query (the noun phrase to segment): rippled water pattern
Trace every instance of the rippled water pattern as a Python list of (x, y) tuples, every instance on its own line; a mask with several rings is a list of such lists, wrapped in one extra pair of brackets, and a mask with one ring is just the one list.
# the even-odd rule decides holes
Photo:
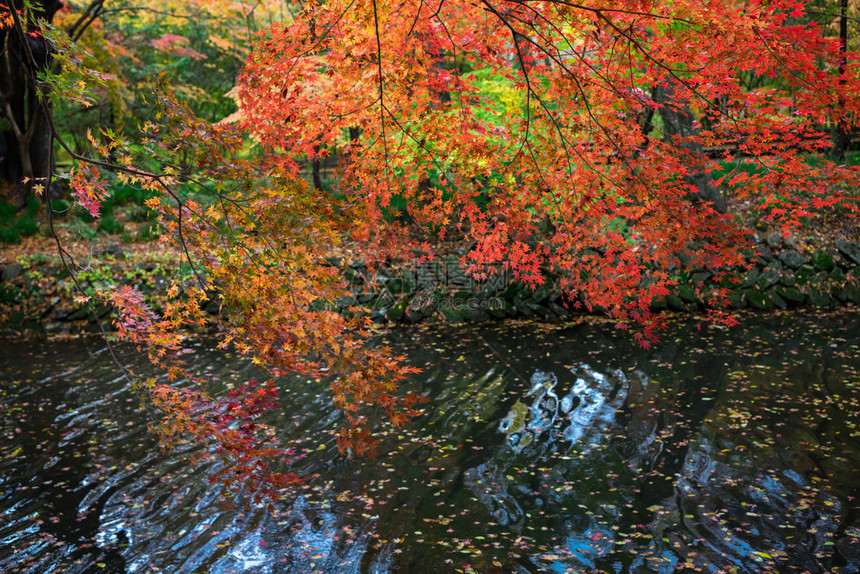
[[(699, 328), (697, 321), (674, 323), (654, 350), (644, 351), (611, 326), (586, 324), (564, 328), (517, 325), (454, 328), (429, 326), (386, 334), (385, 341), (423, 370), (407, 387), (428, 396), (424, 415), (403, 429), (379, 424), (383, 448), (375, 459), (347, 460), (337, 455), (333, 438), (341, 417), (332, 407), (324, 381), (283, 381), (284, 410), (269, 417), (300, 455), (296, 467), (308, 481), (266, 510), (239, 495), (224, 498), (208, 479), (219, 467), (218, 461), (194, 457), (204, 450), (189, 444), (163, 454), (146, 427), (154, 421), (97, 340), (0, 342), (0, 571), (38, 574), (50, 572), (329, 572), (860, 572), (860, 420), (860, 312), (844, 311), (830, 314), (780, 314), (749, 318), (737, 329)], [(255, 376), (253, 368), (201, 341), (185, 359), (218, 389)], [(126, 348), (121, 358), (139, 371), (147, 367)]]

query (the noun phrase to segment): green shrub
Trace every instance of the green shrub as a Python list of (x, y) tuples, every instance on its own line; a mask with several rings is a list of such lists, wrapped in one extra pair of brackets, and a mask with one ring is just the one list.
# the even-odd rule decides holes
[(18, 220), (16, 226), (22, 236), (26, 237), (35, 235), (39, 229), (39, 224), (34, 217), (26, 217)]
[(124, 227), (120, 222), (117, 222), (115, 218), (109, 214), (107, 214), (99, 218), (97, 228), (98, 231), (111, 235), (119, 234), (123, 231)]
[(34, 196), (30, 196), (24, 209), (20, 210), (16, 209), (14, 204), (4, 201), (0, 201), (0, 242), (5, 243), (17, 243), (24, 237), (35, 235), (39, 229), (39, 224), (37, 218), (40, 207), (40, 200)]
[(51, 201), (51, 207), (52, 211), (55, 216), (59, 215), (63, 215), (69, 211), (71, 207), (70, 201), (63, 199), (56, 199)]
[(20, 241), (21, 237), (20, 233), (17, 228), (11, 226), (7, 226), (3, 225), (5, 226), (0, 226), (0, 243), (11, 244), (17, 243)]
[(148, 241), (153, 240), (158, 238), (160, 234), (160, 230), (157, 223), (153, 223), (148, 225), (142, 226), (139, 228), (137, 236), (138, 240), (143, 241)]

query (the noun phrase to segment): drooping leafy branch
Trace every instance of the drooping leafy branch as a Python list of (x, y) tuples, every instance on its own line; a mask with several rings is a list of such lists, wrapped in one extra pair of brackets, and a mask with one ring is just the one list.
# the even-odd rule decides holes
[[(395, 424), (401, 424), (411, 413), (417, 397), (399, 397), (396, 384), (411, 370), (385, 348), (371, 348), (364, 344), (370, 320), (359, 312), (348, 318), (333, 311), (336, 301), (348, 294), (342, 279), (324, 259), (327, 248), (340, 242), (347, 226), (359, 215), (347, 206), (340, 208), (282, 169), (267, 156), (248, 158), (244, 152), (245, 139), (235, 126), (200, 119), (172, 93), (164, 74), (153, 82), (151, 121), (144, 124), (134, 145), (112, 130), (104, 128), (98, 138), (89, 133), (90, 151), (84, 155), (72, 148), (58, 132), (47, 96), (39, 101), (40, 118), (50, 129), (51, 137), (77, 163), (67, 175), (72, 198), (96, 217), (107, 192), (105, 172), (112, 171), (121, 182), (142, 188), (152, 194), (146, 205), (159, 214), (163, 241), (176, 244), (191, 272), (189, 277), (176, 277), (167, 292), (169, 300), (158, 314), (147, 305), (140, 292), (130, 287), (109, 289), (99, 295), (116, 309), (119, 338), (141, 345), (172, 382), (183, 378), (188, 385), (181, 388), (128, 374), (164, 416), (158, 429), (165, 445), (173, 444), (182, 436), (209, 442), (228, 464), (220, 475), (228, 486), (245, 486), (258, 495), (272, 495), (299, 479), (288, 472), (290, 447), (279, 447), (273, 430), (255, 421), (263, 411), (276, 404), (277, 390), (270, 381), (261, 387), (246, 386), (222, 397), (208, 394), (206, 382), (187, 370), (181, 359), (186, 335), (203, 324), (203, 305), (216, 294), (229, 313), (229, 324), (221, 343), (249, 356), (270, 379), (290, 372), (331, 377), (333, 404), (345, 414), (338, 446), (362, 454), (375, 447), (363, 411), (378, 405)], [(84, 62), (69, 57), (60, 75), (28, 78), (32, 83), (49, 81), (55, 98), (71, 93), (85, 103), (92, 95), (76, 79), (88, 73)], [(76, 263), (55, 231), (58, 249), (74, 280)], [(18, 14), (13, 12), (8, 31), (22, 35), (26, 32)], [(194, 170), (193, 177), (172, 161), (180, 150)], [(199, 201), (187, 196), (190, 185), (206, 188)], [(157, 173), (146, 166), (162, 165)]]

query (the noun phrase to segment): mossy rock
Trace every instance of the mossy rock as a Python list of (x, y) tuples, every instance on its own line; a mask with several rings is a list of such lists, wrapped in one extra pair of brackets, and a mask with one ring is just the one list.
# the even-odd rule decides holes
[(735, 292), (730, 292), (728, 295), (729, 302), (734, 309), (744, 309), (746, 306), (746, 302), (744, 297), (741, 293)]
[(773, 303), (771, 299), (767, 294), (752, 290), (748, 290), (743, 293), (745, 298), (750, 307), (761, 310), (767, 310), (773, 308)]
[(853, 264), (860, 265), (860, 244), (851, 243), (842, 238), (837, 238), (835, 244), (836, 247), (841, 254), (847, 259), (853, 261)]
[(741, 279), (736, 275), (727, 274), (722, 276), (718, 282), (718, 285), (730, 289), (734, 289), (740, 286)]
[(783, 240), (782, 242), (782, 237), (779, 233), (773, 232), (768, 234), (765, 240), (770, 247), (774, 249), (778, 249), (782, 246)]
[(767, 268), (776, 270), (776, 271), (780, 272), (784, 272), (785, 268), (785, 266), (777, 259), (775, 259), (775, 260), (769, 263), (767, 267)]
[(712, 274), (708, 272), (700, 272), (692, 275), (692, 282), (694, 286), (701, 286), (712, 277)]
[(787, 301), (774, 291), (772, 291), (767, 293), (767, 295), (771, 300), (774, 306), (780, 309), (787, 309), (788, 305)]
[(820, 286), (824, 286), (829, 284), (829, 273), (822, 271), (820, 271), (813, 275), (810, 279), (809, 283), (813, 285)]
[(417, 323), (421, 321), (424, 317), (421, 309), (417, 309), (410, 306), (408, 306), (404, 313), (404, 319), (411, 323)]
[(760, 244), (755, 247), (754, 250), (756, 257), (761, 263), (766, 264), (774, 259), (774, 255), (772, 251), (765, 245)]
[(84, 319), (88, 317), (90, 313), (88, 308), (84, 307), (85, 308), (80, 308), (75, 310), (69, 314), (66, 318), (67, 321), (76, 321)]
[(860, 287), (854, 284), (850, 283), (846, 283), (843, 288), (841, 292), (841, 298), (845, 301), (853, 303), (856, 305), (860, 305)]
[(507, 281), (503, 274), (495, 274), (497, 275), (492, 275), (482, 284), (480, 286), (479, 292), (483, 295), (494, 295), (501, 291), (507, 287)]
[(552, 292), (552, 288), (545, 284), (537, 287), (529, 296), (525, 298), (528, 302), (532, 303), (541, 304), (549, 298)]
[(380, 272), (374, 275), (374, 280), (377, 284), (385, 286), (387, 283), (393, 278), (384, 273)]
[(824, 291), (820, 289), (814, 288), (810, 288), (807, 295), (809, 304), (818, 307), (825, 307), (831, 305), (831, 298), (829, 294)]
[(337, 305), (342, 308), (346, 308), (352, 306), (356, 306), (357, 302), (356, 296), (353, 294), (349, 294), (341, 297), (337, 300)]
[(486, 311), (492, 318), (497, 319), (503, 319), (507, 315), (506, 310), (504, 304), (500, 299), (496, 298), (495, 300), (490, 300), (490, 303), (486, 310)]
[(811, 261), (814, 266), (820, 270), (827, 271), (834, 267), (834, 260), (831, 254), (819, 249), (815, 251), (811, 257)]
[(794, 287), (796, 284), (796, 279), (793, 273), (785, 272), (780, 277), (780, 284), (787, 287)]
[(10, 263), (2, 267), (2, 271), (0, 271), (0, 281), (6, 282), (11, 281), (17, 278), (23, 274), (23, 268), (21, 264), (15, 263)]
[(694, 304), (698, 304), (701, 300), (697, 295), (692, 287), (686, 284), (683, 284), (678, 287), (678, 295), (683, 301)]
[(73, 309), (60, 307), (54, 307), (50, 312), (48, 318), (52, 321), (58, 322), (67, 320), (68, 317), (71, 313)]
[(463, 286), (470, 284), (470, 279), (463, 270), (459, 258), (455, 256), (447, 256), (442, 262), (446, 285)]
[[(208, 300), (203, 308), (206, 313), (210, 315), (219, 315), (221, 308), (221, 301)], [(324, 308), (329, 304), (323, 300), (318, 300), (314, 302), (314, 308)]]
[(107, 317), (111, 311), (111, 306), (105, 303), (101, 303), (96, 305), (93, 312), (89, 313), (87, 318), (90, 323), (95, 323), (99, 319), (103, 319)]
[(560, 303), (565, 299), (564, 293), (560, 289), (556, 288), (551, 292), (549, 299), (551, 302)]
[(507, 300), (512, 300), (519, 294), (526, 289), (525, 284), (519, 280), (513, 280), (501, 294), (501, 297)]
[(403, 299), (390, 308), (387, 314), (388, 318), (393, 321), (402, 321), (409, 302), (407, 298), (403, 298)]
[(449, 322), (456, 323), (465, 321), (464, 315), (460, 312), (460, 310), (452, 306), (446, 305), (440, 307), (440, 311), (443, 317)]
[(650, 304), (650, 309), (653, 311), (657, 311), (666, 310), (667, 306), (666, 298), (658, 296), (653, 299)]
[(794, 269), (798, 269), (806, 263), (806, 258), (797, 251), (791, 250), (783, 253), (778, 256), (779, 260), (788, 267)]
[(349, 282), (353, 285), (360, 285), (365, 283), (365, 279), (363, 273), (357, 270), (350, 267), (344, 270), (344, 276), (348, 282)]
[(669, 308), (670, 309), (675, 311), (686, 312), (689, 310), (687, 306), (677, 295), (669, 293), (671, 294), (666, 295), (666, 302)]
[(756, 283), (759, 289), (763, 291), (771, 287), (779, 282), (782, 276), (779, 270), (773, 267), (768, 267), (760, 274)]
[(6, 285), (0, 285), (0, 302), (7, 304), (9, 304), (17, 302), (20, 291), (19, 288)]
[(518, 313), (526, 317), (532, 317), (534, 314), (529, 304), (518, 294), (514, 297), (513, 301), (513, 305), (516, 309)]
[(755, 268), (751, 268), (746, 274), (742, 280), (740, 286), (743, 289), (747, 289), (755, 285), (757, 280), (759, 276), (759, 271)]
[(563, 306), (555, 302), (551, 301), (548, 303), (548, 307), (558, 318), (565, 318), (569, 315), (569, 311)]
[(484, 310), (479, 308), (469, 307), (465, 307), (464, 312), (465, 318), (470, 322), (484, 322), (488, 321), (492, 317)]
[(796, 284), (801, 286), (806, 285), (815, 274), (815, 269), (812, 265), (805, 264), (800, 267), (797, 271), (795, 276), (796, 280)]
[(393, 278), (388, 281), (385, 286), (388, 291), (393, 294), (400, 294), (404, 292), (404, 281), (400, 278)]
[(846, 280), (846, 276), (844, 271), (838, 267), (834, 267), (829, 274), (829, 279), (833, 282), (837, 284), (843, 284)]
[(374, 304), (378, 308), (383, 308), (387, 310), (389, 308), (396, 304), (396, 300), (394, 296), (386, 290), (382, 290), (378, 293), (378, 297)]
[(555, 315), (551, 310), (544, 306), (539, 304), (533, 303), (529, 303), (529, 306), (534, 313), (543, 320), (555, 319)]
[[(434, 292), (429, 294), (425, 294), (421, 299), (418, 309), (424, 318), (432, 316), (438, 307), (441, 298), (439, 292)], [(413, 304), (416, 302), (413, 298)]]
[(358, 303), (363, 305), (372, 302), (378, 296), (377, 292), (372, 291), (362, 292), (357, 293), (356, 298)]
[(805, 295), (799, 290), (793, 287), (777, 286), (774, 290), (775, 293), (788, 302), (795, 305), (801, 305), (805, 300)]
[(458, 290), (451, 294), (451, 295), (448, 299), (451, 305), (457, 306), (461, 307), (466, 306), (473, 296), (472, 292), (465, 290)]

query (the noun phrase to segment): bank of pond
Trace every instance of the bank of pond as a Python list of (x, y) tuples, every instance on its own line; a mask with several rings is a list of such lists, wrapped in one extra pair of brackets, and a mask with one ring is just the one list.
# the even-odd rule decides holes
[[(349, 286), (349, 294), (327, 306), (342, 313), (354, 313), (357, 307), (378, 323), (461, 322), (477, 323), (510, 319), (533, 319), (543, 321), (565, 321), (588, 311), (580, 296), (561, 292), (551, 270), (546, 270), (547, 282), (533, 288), (500, 269), (479, 283), (463, 272), (459, 255), (453, 255), (415, 265), (399, 262), (369, 268), (364, 262), (329, 259), (330, 265), (338, 267)], [(680, 261), (671, 271), (677, 283), (670, 293), (651, 302), (652, 312), (696, 313), (727, 302), (729, 309), (766, 311), (810, 307), (825, 309), (845, 305), (860, 306), (860, 245), (838, 237), (830, 248), (800, 249), (792, 239), (773, 233), (759, 238), (748, 254), (748, 267), (738, 269), (734, 275), (720, 278)], [(59, 265), (9, 262), (0, 266), (0, 335), (12, 336), (35, 333), (99, 332), (99, 318), (110, 329), (113, 308), (95, 298), (82, 302), (66, 269)], [(121, 246), (113, 244), (102, 250), (98, 262), (79, 272), (78, 283), (93, 291), (112, 285), (128, 285), (139, 289), (157, 311), (177, 266), (166, 263), (137, 264), (127, 259)], [(209, 291), (203, 304), (214, 325), (230, 311), (222, 306), (218, 291)], [(727, 292), (727, 299), (719, 304), (710, 296), (719, 289)], [(603, 315), (606, 309), (591, 307), (590, 314)]]

